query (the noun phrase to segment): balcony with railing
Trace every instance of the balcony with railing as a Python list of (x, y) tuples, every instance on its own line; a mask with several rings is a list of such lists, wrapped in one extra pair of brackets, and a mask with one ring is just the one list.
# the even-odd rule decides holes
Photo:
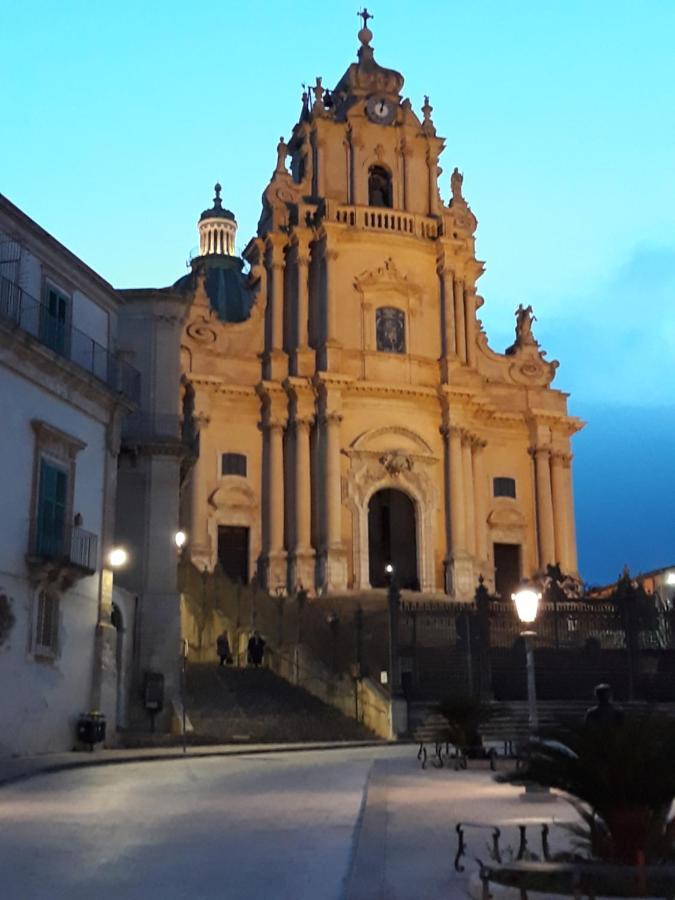
[(376, 231), (393, 233), (401, 235), (433, 240), (439, 236), (441, 228), (439, 220), (435, 218), (411, 213), (401, 210), (384, 207), (362, 206), (347, 205), (326, 201), (325, 215), (328, 220), (352, 227)]
[(97, 570), (98, 556), (98, 536), (78, 526), (68, 526), (61, 522), (55, 520), (47, 522), (44, 517), (38, 517), (30, 522), (30, 534), (27, 561), (31, 570), (39, 570), (53, 578), (69, 577), (71, 581), (83, 576), (92, 574)]
[(4, 323), (19, 329), (56, 353), (72, 362), (109, 387), (134, 403), (138, 403), (140, 392), (140, 373), (124, 361), (118, 359), (104, 347), (83, 332), (55, 315), (45, 303), (29, 295), (17, 284), (0, 275), (0, 322)]

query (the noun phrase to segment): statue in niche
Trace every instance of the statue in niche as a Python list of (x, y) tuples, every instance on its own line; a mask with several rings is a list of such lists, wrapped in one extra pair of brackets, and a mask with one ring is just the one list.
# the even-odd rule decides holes
[(376, 332), (377, 350), (392, 353), (405, 353), (405, 314), (400, 310), (395, 308), (383, 307), (376, 310)]

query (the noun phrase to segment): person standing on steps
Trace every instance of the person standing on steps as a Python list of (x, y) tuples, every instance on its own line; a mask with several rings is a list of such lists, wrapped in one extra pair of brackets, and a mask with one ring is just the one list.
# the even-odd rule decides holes
[(262, 665), (264, 652), (265, 642), (256, 629), (248, 642), (248, 662), (257, 668)]
[(220, 666), (231, 663), (232, 659), (230, 650), (228, 634), (225, 630), (217, 637), (216, 644), (217, 654), (220, 659)]

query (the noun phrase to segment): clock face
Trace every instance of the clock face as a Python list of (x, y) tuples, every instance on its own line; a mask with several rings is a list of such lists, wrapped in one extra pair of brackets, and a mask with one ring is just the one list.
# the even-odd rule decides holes
[(394, 119), (396, 110), (394, 103), (385, 97), (374, 95), (369, 98), (366, 107), (366, 111), (369, 119), (378, 124), (390, 124)]

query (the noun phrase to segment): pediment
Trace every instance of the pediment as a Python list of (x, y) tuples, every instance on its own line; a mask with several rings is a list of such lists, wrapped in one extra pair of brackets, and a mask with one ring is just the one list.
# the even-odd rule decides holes
[(515, 506), (500, 505), (492, 509), (488, 516), (488, 523), (493, 526), (504, 527), (523, 527), (527, 524), (524, 516)]
[(407, 276), (400, 272), (391, 256), (385, 261), (383, 266), (369, 270), (363, 272), (355, 278), (354, 285), (361, 294), (376, 292), (396, 292), (407, 297), (420, 295), (422, 291), (420, 286), (410, 281)]
[(249, 510), (257, 507), (258, 503), (256, 495), (252, 488), (239, 476), (224, 476), (218, 486), (209, 497), (208, 503), (215, 509), (245, 509)]
[(389, 426), (362, 433), (351, 443), (351, 449), (358, 452), (381, 453), (394, 450), (404, 453), (428, 456), (433, 455), (433, 449), (420, 436), (411, 430), (400, 426)]

